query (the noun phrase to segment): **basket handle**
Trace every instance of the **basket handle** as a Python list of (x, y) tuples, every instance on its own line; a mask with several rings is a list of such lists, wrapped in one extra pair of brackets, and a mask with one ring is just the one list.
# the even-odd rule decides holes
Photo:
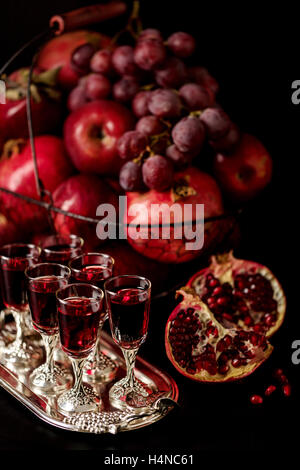
[(107, 4), (98, 4), (80, 8), (60, 15), (53, 16), (50, 20), (50, 28), (54, 31), (57, 36), (65, 32), (87, 26), (87, 25), (104, 21), (108, 19), (113, 18), (126, 12), (127, 7), (125, 3), (121, 1), (113, 1)]

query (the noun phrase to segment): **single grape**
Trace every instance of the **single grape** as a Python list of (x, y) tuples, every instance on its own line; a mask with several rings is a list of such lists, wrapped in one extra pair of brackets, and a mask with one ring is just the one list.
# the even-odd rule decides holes
[(126, 191), (138, 191), (143, 189), (143, 182), (141, 166), (137, 163), (132, 161), (127, 161), (122, 167), (119, 174), (119, 182), (121, 187)]
[(187, 107), (190, 111), (197, 110), (202, 110), (212, 105), (212, 100), (210, 95), (204, 87), (195, 83), (188, 83), (184, 85), (179, 89), (179, 95), (183, 102)]
[(170, 160), (160, 155), (155, 155), (148, 158), (143, 164), (142, 169), (143, 180), (146, 186), (150, 189), (154, 189), (158, 191), (163, 191), (167, 189), (171, 186), (173, 182), (174, 174), (173, 166)]
[(80, 85), (78, 85), (71, 91), (68, 97), (67, 104), (67, 106), (70, 111), (74, 111), (78, 109), (87, 103), (87, 99), (84, 86)]
[(182, 60), (175, 57), (169, 57), (162, 66), (155, 71), (155, 79), (158, 85), (162, 87), (171, 88), (176, 88), (180, 86), (185, 82), (187, 75), (187, 70), (185, 65)]
[(183, 32), (174, 32), (167, 40), (167, 45), (172, 52), (177, 56), (183, 58), (189, 57), (194, 51), (196, 46), (195, 39), (190, 34)]
[(85, 87), (86, 97), (91, 101), (99, 99), (103, 99), (107, 98), (111, 91), (111, 84), (107, 77), (101, 74), (93, 73), (88, 75), (85, 83)]
[(136, 130), (147, 136), (150, 136), (160, 134), (165, 130), (165, 126), (164, 125), (157, 116), (152, 115), (148, 115), (143, 117), (136, 123)]
[(112, 71), (112, 51), (111, 51), (107, 49), (103, 49), (98, 51), (91, 57), (90, 67), (92, 71), (97, 73), (101, 73), (105, 75), (109, 75)]
[(134, 75), (137, 70), (137, 67), (134, 61), (133, 47), (126, 45), (116, 48), (112, 55), (112, 63), (114, 68), (118, 74), (123, 75)]
[(140, 92), (136, 94), (132, 102), (132, 109), (134, 113), (137, 117), (141, 117), (146, 116), (149, 112), (148, 103), (151, 93), (150, 91), (140, 91)]
[(96, 50), (95, 46), (89, 43), (84, 43), (86, 44), (81, 45), (74, 50), (71, 57), (71, 64), (74, 69), (79, 73), (85, 74), (89, 72), (91, 59), (94, 54)]
[(195, 152), (181, 152), (175, 144), (173, 144), (166, 148), (166, 157), (170, 159), (173, 163), (175, 168), (179, 170), (184, 168), (189, 165), (192, 161), (196, 154)]
[(200, 120), (196, 117), (188, 116), (181, 119), (174, 127), (172, 131), (172, 137), (175, 144), (181, 152), (200, 151), (204, 142), (205, 136), (205, 130), (203, 125)]
[(162, 42), (156, 40), (150, 39), (145, 39), (138, 42), (134, 50), (134, 60), (137, 65), (143, 70), (147, 70), (148, 71), (153, 70), (163, 63), (166, 57), (166, 51), (165, 47)]
[(139, 131), (133, 130), (134, 131), (129, 131), (123, 134), (119, 139), (117, 145), (119, 156), (123, 159), (130, 160), (128, 159), (133, 159), (139, 156), (145, 149), (147, 145), (147, 137)]
[(206, 108), (203, 112), (200, 117), (201, 122), (204, 124), (209, 139), (213, 140), (217, 140), (225, 136), (229, 130), (231, 125), (231, 121), (228, 115), (220, 108)]
[(151, 93), (148, 104), (149, 111), (156, 116), (161, 118), (165, 117), (167, 118), (176, 117), (180, 115), (181, 109), (181, 102), (177, 94), (173, 90), (167, 89), (157, 89)]
[(191, 81), (196, 83), (204, 87), (209, 90), (211, 90), (214, 95), (216, 95), (219, 90), (219, 86), (217, 81), (210, 74), (206, 68), (198, 66), (194, 66), (196, 67), (192, 67), (188, 68), (188, 76)]
[(124, 77), (113, 85), (113, 95), (116, 100), (122, 102), (128, 102), (132, 100), (139, 90), (139, 85), (135, 78), (130, 76), (124, 76)]
[(143, 30), (138, 37), (138, 42), (142, 42), (141, 41), (150, 39), (155, 40), (162, 42), (163, 42), (163, 38), (160, 31), (156, 29), (150, 28)]
[(240, 140), (240, 135), (241, 137), (240, 131), (237, 125), (233, 123), (231, 123), (229, 130), (225, 136), (217, 140), (210, 140), (209, 143), (212, 147), (212, 148), (218, 152), (220, 152), (229, 153), (233, 151), (239, 142)]

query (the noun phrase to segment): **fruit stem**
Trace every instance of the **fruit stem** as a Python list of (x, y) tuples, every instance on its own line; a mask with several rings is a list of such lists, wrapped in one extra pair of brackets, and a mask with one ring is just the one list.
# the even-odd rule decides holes
[(118, 41), (121, 35), (125, 33), (129, 33), (133, 38), (135, 40), (137, 39), (142, 29), (142, 24), (141, 20), (139, 16), (140, 5), (140, 1), (138, 0), (134, 0), (132, 10), (126, 26), (113, 37), (111, 43), (114, 44)]

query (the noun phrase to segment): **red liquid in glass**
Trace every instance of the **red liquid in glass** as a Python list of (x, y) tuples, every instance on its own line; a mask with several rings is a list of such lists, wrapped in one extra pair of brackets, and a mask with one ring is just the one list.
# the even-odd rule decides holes
[(2, 264), (2, 268), (0, 271), (3, 301), (6, 307), (10, 307), (14, 308), (18, 310), (26, 310), (27, 308), (26, 281), (24, 272), (28, 265), (28, 260), (20, 259), (17, 259), (10, 261), (6, 264)]
[(103, 284), (112, 274), (110, 269), (104, 266), (87, 264), (82, 266), (78, 272), (72, 271), (72, 277), (78, 282), (82, 282), (92, 284), (99, 288), (103, 289)]
[(111, 324), (114, 339), (122, 348), (131, 349), (137, 347), (145, 340), (148, 326), (149, 310), (150, 303), (148, 293), (142, 288), (129, 288), (121, 288), (114, 297), (110, 298)]
[(32, 317), (33, 324), (35, 328), (42, 333), (50, 335), (55, 334), (58, 330), (57, 306), (56, 303), (56, 291), (60, 288), (67, 286), (67, 280), (58, 278), (55, 276), (43, 276), (30, 281), (28, 292), (28, 299)]
[(71, 244), (54, 244), (56, 245), (51, 245), (44, 248), (46, 250), (42, 254), (43, 260), (49, 262), (65, 264), (68, 264), (69, 260), (77, 255), (81, 252), (80, 248), (72, 246)]
[(63, 300), (68, 303), (60, 304), (58, 310), (58, 317), (60, 329), (60, 336), (62, 348), (68, 355), (75, 357), (81, 357), (88, 356), (95, 344), (97, 338), (101, 312), (101, 302), (95, 302), (95, 299), (91, 299), (82, 297), (71, 297)]

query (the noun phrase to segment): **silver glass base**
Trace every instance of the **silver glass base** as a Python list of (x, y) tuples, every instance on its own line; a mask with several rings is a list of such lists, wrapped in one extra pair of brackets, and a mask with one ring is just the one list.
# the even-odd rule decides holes
[(89, 357), (84, 368), (84, 377), (85, 381), (94, 383), (97, 382), (109, 382), (113, 380), (117, 372), (118, 368), (117, 364), (113, 361), (107, 356), (101, 352), (98, 352), (96, 355), (94, 354)]
[(37, 366), (41, 362), (43, 355), (41, 348), (37, 348), (30, 344), (25, 340), (17, 339), (11, 343), (7, 346), (5, 348), (2, 355), (1, 360), (8, 364), (12, 364), (16, 367), (29, 368), (33, 368)]
[(147, 400), (149, 393), (146, 388), (147, 387), (135, 378), (130, 383), (127, 376), (116, 383), (112, 386), (109, 392), (109, 397), (111, 404), (115, 407), (119, 409), (125, 409), (129, 407), (140, 408), (147, 406)]
[(90, 387), (85, 385), (81, 385), (79, 389), (72, 389), (67, 392), (62, 394), (58, 399), (57, 403), (59, 408), (62, 412), (69, 413), (75, 413), (83, 412), (96, 411), (100, 407), (101, 400)]
[(68, 370), (61, 367), (57, 365), (51, 368), (47, 364), (43, 364), (33, 371), (29, 378), (29, 383), (36, 389), (42, 393), (49, 394), (53, 394), (61, 392), (69, 388), (73, 381), (72, 375)]

